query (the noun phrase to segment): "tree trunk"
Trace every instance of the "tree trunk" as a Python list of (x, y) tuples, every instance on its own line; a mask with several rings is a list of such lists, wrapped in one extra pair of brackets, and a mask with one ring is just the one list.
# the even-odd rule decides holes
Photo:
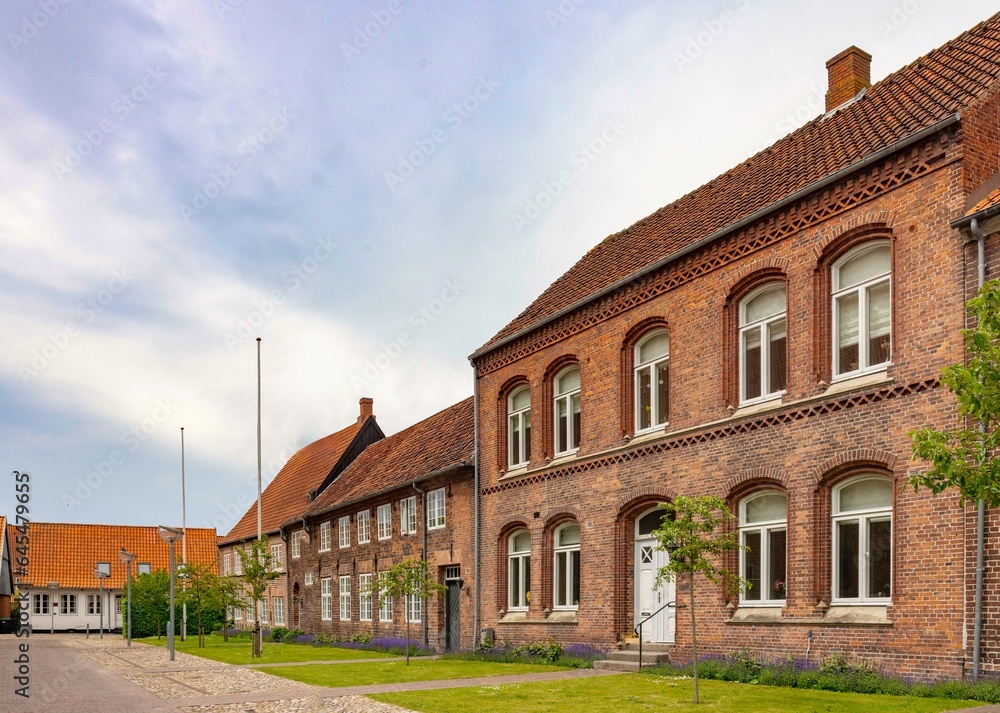
[(410, 624), (406, 608), (404, 603), (404, 616), (406, 620), (406, 644), (405, 648), (406, 664), (408, 667), (410, 655), (409, 653), (410, 631)]
[(692, 635), (693, 667), (694, 703), (699, 704), (698, 669), (697, 636), (696, 631), (695, 600), (695, 575), (692, 571), (690, 585), (690, 603), (691, 613)]

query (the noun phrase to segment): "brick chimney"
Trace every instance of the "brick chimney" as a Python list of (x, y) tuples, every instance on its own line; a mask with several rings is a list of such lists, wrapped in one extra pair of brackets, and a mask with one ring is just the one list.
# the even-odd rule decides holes
[(373, 399), (369, 397), (363, 397), (359, 400), (360, 408), (360, 414), (357, 421), (358, 424), (362, 424), (370, 417), (374, 418), (373, 413)]
[(826, 66), (828, 70), (829, 86), (826, 96), (826, 112), (831, 111), (853, 98), (862, 90), (871, 86), (870, 69), (872, 56), (855, 46), (851, 46), (827, 61)]

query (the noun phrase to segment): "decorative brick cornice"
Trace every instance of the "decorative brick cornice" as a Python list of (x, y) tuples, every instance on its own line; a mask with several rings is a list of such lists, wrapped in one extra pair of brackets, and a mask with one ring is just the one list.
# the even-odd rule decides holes
[[(543, 482), (565, 476), (588, 472), (599, 468), (625, 464), (641, 458), (720, 439), (796, 422), (804, 419), (830, 414), (887, 400), (907, 397), (940, 387), (940, 379), (933, 378), (905, 385), (889, 386), (873, 391), (850, 394), (834, 400), (816, 402), (730, 423), (722, 426), (708, 427), (681, 435), (617, 451), (613, 453), (543, 471), (484, 488), (481, 494), (489, 495)], [(857, 449), (843, 454), (838, 458), (847, 458), (853, 453), (870, 454), (870, 462), (884, 462), (887, 468), (892, 468), (897, 460), (884, 460), (891, 454), (875, 449)], [(864, 457), (851, 461), (865, 461)]]
[(812, 482), (818, 484), (827, 474), (840, 468), (854, 464), (878, 464), (890, 471), (894, 471), (899, 458), (891, 452), (875, 448), (856, 448), (841, 453), (828, 459), (810, 471)]
[(614, 291), (590, 302), (576, 310), (480, 357), (476, 363), (477, 376), (483, 376), (668, 292), (679, 286), (723, 267), (862, 204), (940, 167), (949, 147), (955, 139), (955, 127), (950, 127), (877, 163), (875, 163), (732, 232), (650, 273), (643, 275)]
[(761, 480), (766, 480), (780, 483), (783, 487), (787, 487), (788, 475), (781, 466), (769, 466), (767, 467), (746, 469), (728, 478), (723, 485), (723, 490), (728, 493), (732, 492), (742, 485), (749, 482)]

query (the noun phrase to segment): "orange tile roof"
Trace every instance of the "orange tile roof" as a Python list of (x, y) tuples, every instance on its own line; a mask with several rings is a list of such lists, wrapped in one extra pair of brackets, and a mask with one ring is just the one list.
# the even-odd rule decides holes
[(447, 468), (471, 462), (474, 452), (473, 401), (470, 397), (408, 428), (369, 446), (309, 507), (305, 515), (314, 515), (412, 481)]
[(824, 119), (820, 116), (729, 171), (620, 232), (609, 236), (585, 254), (572, 268), (547, 288), (534, 302), (475, 353), (477, 357), (493, 349), (500, 342), (601, 291), (709, 235), (723, 229), (820, 180), (949, 117), (974, 102), (994, 87), (1000, 72), (1000, 12), (951, 41), (873, 85), (861, 98)]
[(1000, 204), (1000, 187), (998, 187), (977, 203), (974, 207), (967, 211), (966, 216), (970, 216), (993, 207)]
[[(21, 582), (34, 587), (45, 587), (48, 582), (59, 582), (61, 588), (84, 589), (98, 589), (98, 583), (93, 573), (98, 562), (108, 562), (110, 566), (110, 577), (104, 580), (104, 588), (119, 589), (125, 586), (126, 570), (119, 557), (119, 551), (122, 546), (137, 556), (136, 563), (148, 562), (153, 570), (169, 569), (169, 547), (158, 535), (158, 528), (154, 526), (127, 526), (32, 522), (28, 529), (29, 542), (27, 575), (21, 575)], [(189, 562), (203, 562), (215, 565), (217, 561), (216, 535), (214, 529), (202, 528), (187, 528), (187, 557)], [(179, 541), (176, 546), (176, 557), (178, 565), (182, 560), (182, 547)], [(7, 535), (12, 542), (17, 528), (8, 524)], [(133, 564), (133, 577), (137, 570)]]
[[(355, 424), (305, 446), (293, 455), (261, 494), (263, 533), (275, 533), (282, 523), (303, 514), (310, 504), (309, 491), (319, 487), (337, 464), (354, 439), (363, 424)], [(257, 532), (257, 500), (253, 504), (234, 527), (223, 539), (224, 543), (256, 538)]]

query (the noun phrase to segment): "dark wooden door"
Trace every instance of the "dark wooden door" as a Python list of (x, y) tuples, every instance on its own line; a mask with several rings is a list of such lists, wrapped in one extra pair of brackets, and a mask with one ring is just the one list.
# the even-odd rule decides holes
[(447, 584), (446, 607), (446, 648), (450, 651), (456, 651), (460, 649), (461, 641), (460, 608), (461, 598), (461, 581), (449, 581)]

